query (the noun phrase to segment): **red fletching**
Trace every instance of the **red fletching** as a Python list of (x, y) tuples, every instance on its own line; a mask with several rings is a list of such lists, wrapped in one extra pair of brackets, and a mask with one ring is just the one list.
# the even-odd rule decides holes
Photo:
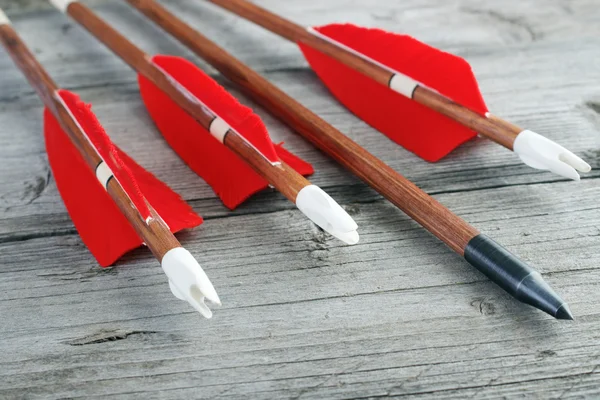
[[(448, 118), (395, 92), (336, 60), (300, 43), (300, 47), (312, 68), (338, 100), (360, 118), (399, 144), (426, 160), (432, 162), (438, 161), (458, 146), (476, 136), (475, 132)], [(464, 59), (429, 46), (409, 36), (392, 33), (377, 29), (369, 29), (347, 24), (332, 24), (315, 28), (319, 32), (398, 72), (403, 73), (478, 113), (485, 114), (487, 109), (470, 66)]]
[[(44, 132), (49, 162), (59, 191), (69, 213), (83, 241), (102, 267), (106, 267), (112, 264), (125, 253), (140, 246), (142, 242), (132, 226), (97, 179), (95, 175), (50, 111), (44, 110)], [(123, 152), (112, 144), (91, 112), (89, 107), (78, 101), (74, 107), (70, 108), (82, 127), (94, 127), (95, 133), (86, 132), (91, 136), (96, 134), (96, 140), (102, 140), (105, 151), (109, 149), (115, 166), (120, 166), (121, 177), (126, 174), (127, 181), (135, 187), (142, 199), (146, 199), (169, 226), (172, 232), (197, 226), (202, 223), (202, 219), (174, 192), (170, 188), (140, 166)], [(62, 91), (61, 97), (77, 98)]]
[[(188, 165), (195, 172), (209, 184), (227, 207), (231, 209), (235, 208), (253, 194), (268, 187), (268, 182), (251, 169), (244, 161), (215, 138), (191, 116), (149, 80), (139, 74), (139, 81), (141, 96), (153, 120), (169, 144)], [(274, 146), (261, 119), (248, 108), (242, 105), (221, 86), (192, 63), (179, 57), (165, 56), (154, 56), (153, 61), (251, 143), (266, 157), (272, 162), (283, 161), (303, 175), (313, 174), (312, 166), (283, 149), (280, 145)]]
[(59, 90), (57, 93), (87, 136), (102, 158), (104, 160), (126, 192), (144, 220), (151, 217), (150, 211), (142, 194), (138, 186), (124, 162), (118, 157), (116, 149), (97, 119), (91, 111), (91, 105), (86, 104), (80, 100), (79, 96), (66, 90)]

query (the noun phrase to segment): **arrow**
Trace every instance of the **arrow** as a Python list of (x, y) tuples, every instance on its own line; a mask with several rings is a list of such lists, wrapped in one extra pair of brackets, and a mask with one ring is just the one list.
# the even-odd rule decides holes
[(460, 255), (465, 257), (468, 262), (517, 299), (538, 308), (559, 319), (573, 319), (568, 306), (548, 285), (535, 270), (450, 211), (411, 182), (271, 83), (193, 28), (176, 17), (154, 0), (126, 0), (135, 8), (175, 37), (240, 87), (248, 95), (297, 132), (361, 179)]
[(401, 145), (428, 161), (437, 161), (461, 144), (475, 137), (477, 132), (516, 153), (524, 163), (534, 168), (548, 170), (569, 179), (580, 180), (578, 172), (590, 172), (590, 165), (562, 146), (532, 131), (518, 127), (489, 113), (482, 97), (470, 66), (466, 60), (427, 45), (409, 36), (347, 24), (336, 24), (305, 28), (244, 0), (208, 0), (289, 40), (297, 43), (313, 69), (338, 100), (359, 117)]
[(57, 186), (69, 213), (84, 243), (103, 267), (111, 265), (126, 252), (145, 243), (159, 261), (168, 279), (171, 290), (179, 298), (187, 302), (205, 317), (209, 318), (213, 315), (204, 300), (220, 306), (220, 299), (206, 274), (191, 254), (182, 247), (172, 232), (199, 225), (203, 220), (171, 189), (137, 164), (113, 144), (92, 112), (90, 106), (85, 104), (73, 93), (58, 88), (12, 27), (6, 15), (0, 9), (0, 41), (44, 102), (44, 132), (49, 161)]
[(161, 56), (150, 57), (79, 2), (70, 0), (51, 0), (54, 5), (74, 19), (134, 69), (139, 75), (140, 88), (143, 99), (162, 134), (172, 147), (188, 164), (194, 171), (205, 178), (228, 207), (233, 208), (253, 193), (264, 188), (269, 184), (277, 189), (310, 219), (324, 230), (348, 244), (355, 244), (359, 240), (356, 223), (333, 199), (317, 186), (312, 184), (292, 167), (307, 171), (307, 164), (288, 153), (275, 149), (262, 122), (251, 110), (243, 106), (207, 75), (191, 63), (179, 57)]

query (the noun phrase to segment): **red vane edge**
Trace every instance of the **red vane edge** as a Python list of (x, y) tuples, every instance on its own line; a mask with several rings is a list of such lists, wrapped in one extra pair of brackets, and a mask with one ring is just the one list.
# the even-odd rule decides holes
[[(50, 111), (44, 110), (44, 133), (50, 166), (59, 191), (71, 218), (83, 241), (101, 266), (106, 267), (111, 265), (127, 252), (140, 246), (142, 242), (130, 223), (117, 206), (100, 182)], [(105, 136), (108, 141), (103, 144), (112, 146), (111, 152), (130, 173), (130, 177), (136, 186), (167, 224), (173, 233), (200, 225), (203, 219), (193, 211), (190, 206), (166, 185), (136, 163), (125, 153), (118, 148)], [(92, 113), (86, 105), (81, 117)]]
[[(301, 49), (313, 69), (336, 98), (356, 115), (397, 143), (428, 161), (438, 161), (460, 145), (476, 136), (475, 132), (454, 121), (391, 90), (349, 67), (299, 42)], [(483, 115), (487, 110), (470, 66), (464, 59), (429, 46), (409, 36), (392, 33), (377, 29), (364, 28), (350, 24), (332, 24), (315, 28), (318, 32), (339, 42), (392, 69), (402, 73), (436, 90), (457, 102)]]
[[(140, 93), (150, 115), (167, 142), (195, 173), (202, 177), (213, 189), (227, 207), (233, 210), (255, 193), (268, 187), (268, 183), (240, 158), (216, 139), (190, 115), (145, 77), (138, 75)], [(179, 57), (158, 55), (152, 61), (224, 120), (272, 162), (284, 161), (304, 176), (314, 171), (309, 164), (283, 149), (280, 145), (274, 146), (262, 121), (251, 109), (242, 105), (221, 86), (192, 63)]]

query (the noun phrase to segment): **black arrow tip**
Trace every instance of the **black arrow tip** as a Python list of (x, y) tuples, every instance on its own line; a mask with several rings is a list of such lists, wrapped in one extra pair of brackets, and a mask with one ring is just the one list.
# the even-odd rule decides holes
[(555, 314), (555, 318), (563, 320), (574, 320), (574, 317), (566, 303), (563, 303), (557, 310)]

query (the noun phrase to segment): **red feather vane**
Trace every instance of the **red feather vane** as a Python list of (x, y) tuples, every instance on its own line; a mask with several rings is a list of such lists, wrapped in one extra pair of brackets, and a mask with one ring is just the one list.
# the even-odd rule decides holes
[[(139, 74), (138, 79), (142, 98), (153, 120), (169, 144), (188, 165), (195, 172), (207, 182), (228, 208), (234, 209), (252, 195), (268, 187), (268, 182), (257, 173), (233, 152), (225, 146), (192, 116), (182, 108), (169, 96), (143, 75)], [(223, 120), (234, 130), (273, 164), (283, 161), (303, 175), (311, 175), (314, 171), (312, 166), (284, 149), (281, 144), (274, 145), (262, 120), (249, 108), (241, 104), (219, 84), (192, 63), (180, 57), (157, 55), (152, 58), (153, 63), (175, 82), (185, 94)]]
[[(310, 65), (335, 97), (356, 115), (397, 143), (428, 161), (438, 161), (458, 146), (476, 136), (476, 132), (431, 109), (393, 91), (354, 69), (304, 44), (298, 44)], [(396, 34), (377, 29), (369, 29), (349, 24), (332, 24), (312, 29), (324, 37), (332, 40), (384, 67), (392, 72), (404, 74), (483, 115), (488, 111), (471, 68), (464, 59), (429, 46), (409, 36)]]
[[(102, 267), (110, 266), (125, 253), (142, 245), (143, 241), (112, 199), (52, 113), (46, 108), (44, 114), (44, 133), (49, 162), (59, 191), (71, 218), (83, 241)], [(76, 94), (65, 90), (58, 90), (55, 95), (74, 118), (87, 138), (110, 169), (129, 197), (143, 219), (147, 221), (151, 216), (148, 204), (152, 206), (173, 232), (197, 226), (202, 223), (202, 218), (193, 211), (190, 206), (166, 185), (140, 166), (124, 152), (113, 144), (91, 110), (91, 106), (82, 102)]]

